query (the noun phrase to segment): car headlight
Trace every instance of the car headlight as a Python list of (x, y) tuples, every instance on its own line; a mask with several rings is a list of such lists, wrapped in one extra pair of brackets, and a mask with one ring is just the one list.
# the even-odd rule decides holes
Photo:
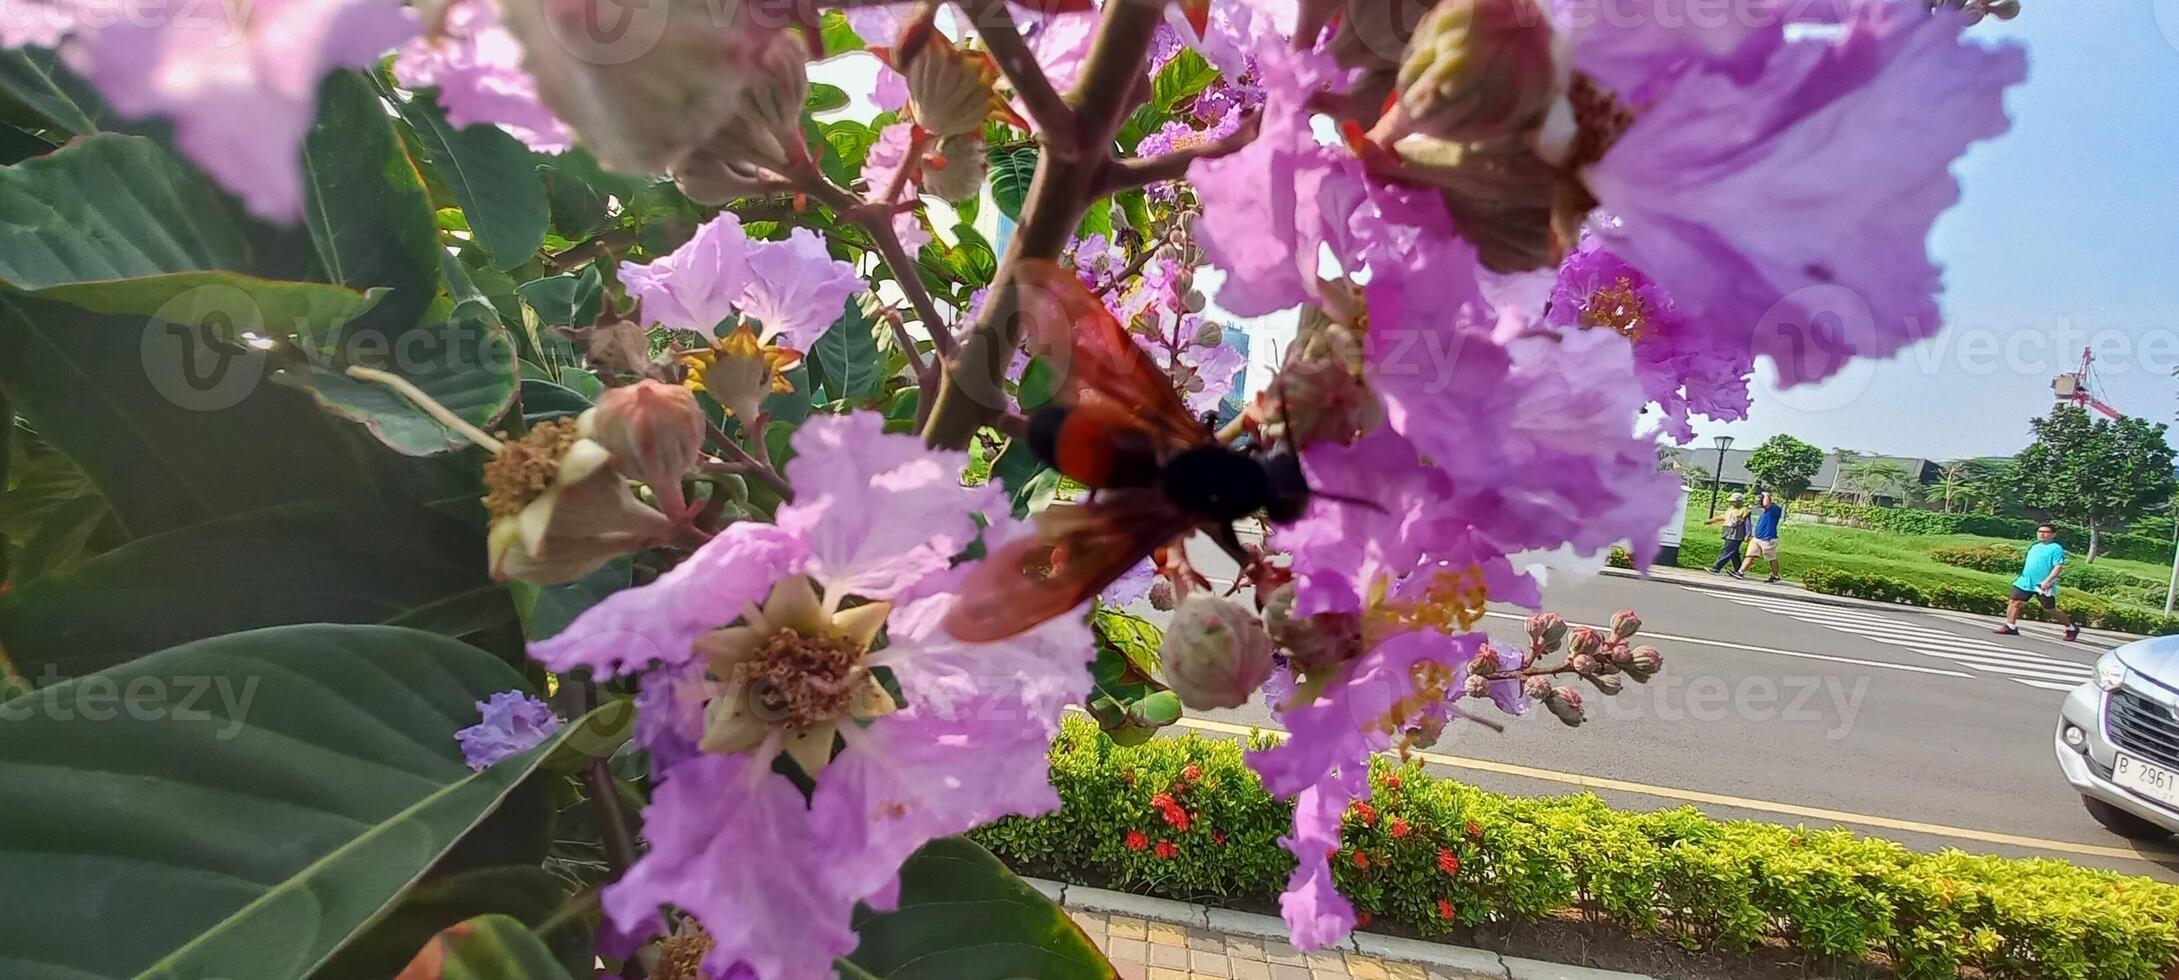
[(2105, 653), (2095, 664), (2095, 673), (2098, 686), (2106, 692), (2115, 692), (2122, 686), (2127, 674), (2127, 669), (2114, 653)]

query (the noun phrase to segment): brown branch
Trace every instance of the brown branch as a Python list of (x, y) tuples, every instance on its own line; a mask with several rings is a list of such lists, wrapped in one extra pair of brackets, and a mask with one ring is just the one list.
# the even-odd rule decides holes
[[(1074, 131), (1077, 115), (1055, 89), (1025, 42), (1005, 0), (961, 0), (961, 8), (984, 41), (992, 56), (1022, 102), (1030, 119), (1041, 132), (1060, 139)], [(1053, 152), (1073, 152), (1073, 147), (1053, 145)]]
[(1111, 292), (1124, 282), (1139, 274), (1147, 265), (1168, 243), (1161, 238), (1151, 244), (1149, 248), (1101, 285), (1094, 293), (1101, 297)]
[(547, 255), (544, 264), (555, 273), (565, 273), (596, 257), (609, 256), (613, 251), (631, 246), (637, 242), (635, 232), (626, 228), (606, 232), (560, 252)]
[(873, 207), (820, 174), (812, 173), (805, 179), (804, 187), (811, 196), (861, 228), (872, 237), (874, 245), (893, 273), (895, 280), (923, 323), (941, 357), (953, 356), (954, 344), (950, 326), (940, 313), (891, 225), (891, 207), (885, 206)]
[(1254, 113), (1242, 122), (1235, 131), (1216, 141), (1199, 147), (1148, 157), (1129, 158), (1117, 161), (1106, 173), (1101, 185), (1101, 194), (1185, 177), (1190, 166), (1199, 160), (1220, 158), (1239, 151), (1254, 141), (1260, 133), (1261, 113)]
[(1016, 229), (982, 309), (946, 362), (944, 381), (922, 434), (932, 447), (966, 449), (976, 432), (1005, 410), (1004, 373), (1020, 343), (1021, 325), (1012, 272), (1023, 260), (1056, 260), (1095, 194), (1104, 170), (1114, 165), (1109, 148), (1126, 103), (1124, 96), (1137, 82), (1154, 32), (1163, 19), (1163, 3), (1146, 0), (1114, 0), (1106, 5), (1079, 83), (1066, 100), (1076, 107), (1076, 124), (1071, 132), (1047, 134), (1048, 146), (1069, 138), (1083, 153), (1041, 153)]
[(612, 879), (616, 880), (637, 861), (635, 837), (619, 794), (618, 785), (610, 771), (607, 758), (594, 758), (585, 766), (584, 778), (599, 824)]
[[(792, 488), (767, 459), (751, 453), (716, 425), (707, 422), (711, 442), (742, 472), (746, 472), (775, 493), (783, 501), (791, 502), (794, 496)], [(756, 444), (764, 445), (761, 430), (753, 433)]]

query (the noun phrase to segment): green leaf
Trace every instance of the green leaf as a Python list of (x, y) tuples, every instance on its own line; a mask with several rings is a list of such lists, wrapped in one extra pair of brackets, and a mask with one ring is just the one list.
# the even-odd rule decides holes
[[(17, 583), (35, 583), (51, 575), (65, 571), (82, 558), (94, 535), (110, 516), (111, 508), (102, 497), (93, 494), (69, 499), (50, 509), (33, 534), (23, 541), (22, 550), (8, 566), (9, 580)], [(12, 598), (19, 591), (0, 598), (0, 603)]]
[(1090, 205), (1085, 211), (1082, 219), (1078, 225), (1077, 236), (1086, 238), (1091, 235), (1103, 235), (1109, 240), (1112, 236), (1114, 230), (1111, 198), (1102, 198)]
[(134, 541), (82, 563), (64, 574), (41, 579), (0, 598), (0, 642), (20, 671), (42, 686), (54, 677), (80, 676), (188, 641), (267, 626), (312, 622), (425, 626), (450, 634), (465, 633), (480, 622), (509, 621), (514, 611), (501, 588), (485, 572), (482, 531), (419, 506), (321, 502), (268, 508)]
[(878, 129), (853, 120), (840, 120), (819, 124), (824, 142), (837, 157), (841, 168), (850, 175), (859, 174), (871, 149), (880, 136)]
[(850, 99), (846, 91), (838, 86), (813, 81), (810, 86), (809, 92), (804, 111), (814, 113), (834, 111), (845, 108), (850, 104)]
[(989, 153), (991, 195), (999, 210), (1010, 219), (1018, 220), (1037, 166), (1038, 152), (1033, 146), (1011, 149), (993, 148)]
[(830, 396), (837, 399), (860, 400), (876, 393), (882, 380), (878, 364), (879, 359), (873, 321), (851, 302), (844, 313), (813, 345), (812, 353), (821, 373), (821, 382)]
[(813, 381), (808, 363), (796, 365), (781, 374), (792, 387), (793, 391), (769, 395), (761, 406), (763, 413), (776, 421), (787, 423), (791, 427), (799, 424), (811, 414)]
[(343, 432), (311, 408), (307, 397), (264, 381), (268, 366), (262, 354), (212, 343), (203, 331), (133, 316), (109, 316), (29, 297), (0, 295), (0, 389), (49, 444), (69, 455), (93, 479), (131, 535), (155, 534), (232, 514), (303, 500), (372, 497), (377, 484)]
[(1182, 704), (1174, 693), (1168, 690), (1153, 693), (1133, 703), (1129, 709), (1130, 721), (1139, 726), (1162, 727), (1175, 723), (1182, 716)]
[(547, 190), (552, 230), (570, 243), (585, 241), (609, 227), (609, 197), (563, 164), (558, 157), (540, 162), (539, 169)]
[(395, 103), (401, 116), (412, 126), (425, 152), (466, 216), (475, 240), (493, 257), (493, 267), (508, 270), (532, 258), (542, 242), (552, 215), (544, 184), (536, 170), (534, 154), (517, 139), (494, 125), (483, 124), (457, 129), (451, 125), (433, 95), (420, 94), (408, 101)]
[[(23, 48), (0, 49), (0, 118), (41, 128), (54, 128), (77, 134), (91, 134), (100, 128), (97, 120), (104, 115), (104, 107), (83, 82), (59, 64), (58, 59), (51, 51)], [(37, 11), (28, 11), (25, 16), (38, 16)]]
[(588, 325), (597, 319), (604, 295), (601, 276), (594, 266), (579, 274), (562, 274), (535, 279), (517, 286), (517, 292), (523, 302), (536, 312), (540, 322), (550, 325)]
[(238, 342), (242, 336), (325, 336), (372, 309), (384, 290), (365, 293), (334, 284), (269, 280), (232, 272), (198, 271), (144, 276), (118, 280), (57, 285), (25, 292), (100, 313), (153, 317), (172, 324), (214, 327), (222, 337)]
[(1140, 188), (1130, 188), (1115, 195), (1115, 199), (1122, 210), (1129, 226), (1139, 233), (1147, 235), (1153, 227), (1154, 222), (1148, 209), (1147, 194)]
[(631, 585), (633, 565), (630, 559), (620, 557), (572, 582), (540, 588), (523, 616), (525, 636), (534, 641), (549, 638), (562, 630), (580, 614), (610, 595)]
[(34, 157), (52, 152), (59, 147), (38, 135), (11, 125), (0, 124), (0, 166), (13, 165)]
[[(524, 978), (566, 976), (563, 957), (527, 928), (546, 920), (567, 895), (568, 884), (538, 866), (504, 866), (470, 871), (422, 884), (408, 894), (390, 916), (374, 925), (313, 975), (313, 980), (380, 980), (397, 974), (430, 944), (445, 941), (456, 929), (489, 921), (506, 930), (520, 930), (523, 942), (545, 950), (547, 959), (528, 961), (542, 972), (512, 975)], [(440, 951), (463, 954), (442, 960), (446, 965), (472, 957), (481, 948), (470, 943), (474, 934)], [(476, 976), (447, 970), (434, 976)], [(400, 980), (419, 980), (414, 974), (404, 974)], [(457, 926), (440, 931), (450, 921)]]
[(10, 832), (0, 847), (0, 875), (41, 886), (0, 892), (0, 974), (79, 977), (297, 977), (309, 974), (400, 898), (426, 870), (494, 810), (554, 748), (558, 739), (478, 773), (465, 766), (453, 733), (478, 721), (475, 701), (522, 684), (514, 669), (463, 642), (390, 627), (309, 625), (278, 628), (204, 639), (0, 704), (11, 724), (0, 749), (0, 809), (8, 814)]
[[(821, 19), (821, 33), (825, 57), (830, 58), (844, 53), (865, 50), (866, 44), (849, 23), (842, 12), (835, 10), (826, 10)], [(891, 39), (881, 39), (886, 43), (891, 43)]]
[(534, 378), (523, 378), (520, 383), (521, 402), (524, 420), (528, 424), (568, 415), (578, 415), (592, 406), (592, 401), (568, 387)]
[(1064, 910), (1016, 876), (981, 846), (962, 838), (944, 838), (924, 846), (902, 867), (898, 908), (883, 915), (859, 908), (854, 924), (861, 942), (845, 961), (869, 976), (888, 980), (1007, 980), (1025, 976), (1044, 980), (1110, 980), (1118, 974)]
[(1036, 457), (1025, 439), (1010, 439), (1001, 453), (991, 464), (990, 476), (1004, 487), (1010, 495), (1023, 493), (1029, 482), (1045, 469), (1044, 464)]
[(361, 423), (384, 443), (404, 454), (422, 456), (464, 446), (468, 442), (387, 386), (353, 379), (343, 372), (352, 364), (387, 371), (406, 379), (473, 426), (486, 429), (513, 404), (518, 382), (512, 341), (497, 316), (475, 310), (449, 323), (420, 324), (442, 283), (440, 248), (429, 202), (417, 168), (404, 149), (371, 82), (355, 72), (337, 72), (323, 84), (319, 120), (305, 143), (306, 219), (322, 265), (332, 279), (358, 288), (382, 286), (390, 291), (375, 309), (317, 341), (308, 365), (285, 364), (277, 380), (310, 390), (327, 410)]
[(1048, 360), (1042, 357), (1033, 357), (1025, 367), (1021, 378), (1017, 385), (1017, 402), (1024, 413), (1031, 413), (1049, 403), (1053, 396), (1055, 379), (1054, 370)]
[(198, 270), (246, 270), (247, 246), (227, 204), (202, 180), (150, 139), (112, 134), (99, 134), (78, 139), (61, 150), (0, 170), (0, 282), (25, 290)]
[(543, 940), (517, 919), (495, 913), (463, 921), (437, 934), (401, 975), (400, 980), (570, 980), (570, 976)]

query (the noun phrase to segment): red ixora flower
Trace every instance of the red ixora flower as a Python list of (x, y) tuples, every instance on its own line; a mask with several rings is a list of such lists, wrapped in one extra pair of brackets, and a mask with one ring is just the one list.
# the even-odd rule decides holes
[(1366, 911), (1357, 911), (1356, 916), (1356, 923), (1358, 928), (1367, 928), (1372, 923), (1372, 916)]
[(1176, 845), (1167, 840), (1161, 840), (1156, 843), (1154, 851), (1158, 859), (1169, 860), (1177, 855), (1178, 849)]
[(1212, 832), (1212, 838), (1215, 844), (1223, 846), (1226, 842), (1226, 836), (1223, 831), (1214, 829)]
[(1162, 793), (1152, 796), (1151, 805), (1160, 811), (1165, 821), (1176, 830), (1184, 832), (1188, 830), (1191, 823), (1191, 818), (1188, 812), (1182, 807), (1168, 794)]
[(1390, 835), (1395, 839), (1402, 839), (1410, 833), (1410, 828), (1403, 818), (1395, 817), (1389, 828)]
[(1202, 778), (1202, 769), (1198, 764), (1191, 762), (1184, 767), (1182, 775), (1185, 780), (1192, 783), (1198, 781)]
[(1129, 850), (1139, 852), (1145, 849), (1149, 842), (1147, 837), (1142, 831), (1132, 829), (1127, 832), (1125, 843)]
[(1374, 826), (1378, 820), (1378, 812), (1366, 802), (1357, 801), (1353, 804), (1352, 811), (1364, 824)]
[(1439, 898), (1437, 901), (1437, 910), (1440, 917), (1444, 919), (1450, 920), (1454, 918), (1454, 909), (1451, 902), (1445, 898)]
[(1353, 855), (1353, 864), (1357, 869), (1366, 870), (1370, 867), (1370, 862), (1367, 852), (1358, 849)]
[(1440, 849), (1437, 859), (1438, 867), (1448, 875), (1456, 875), (1460, 867), (1460, 861), (1457, 855), (1449, 849)]
[(1397, 774), (1387, 774), (1384, 779), (1384, 785), (1387, 789), (1394, 790), (1401, 789), (1403, 785), (1402, 781)]

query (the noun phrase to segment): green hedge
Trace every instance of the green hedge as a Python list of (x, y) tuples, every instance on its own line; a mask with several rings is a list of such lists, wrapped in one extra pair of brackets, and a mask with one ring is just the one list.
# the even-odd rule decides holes
[[(1949, 851), (1932, 855), (1846, 832), (1714, 820), (1688, 808), (1654, 813), (1617, 812), (1593, 796), (1521, 798), (1496, 795), (1381, 759), (1373, 769), (1371, 803), (1350, 809), (1336, 863), (1338, 884), (1363, 913), (1432, 935), (1488, 922), (1537, 921), (1571, 908), (1696, 949), (1740, 951), (1770, 940), (1788, 942), (1812, 959), (1854, 962), (1881, 954), (1908, 978), (1951, 977), (1970, 966), (1991, 977), (2156, 979), (2179, 958), (2179, 887), (2050, 860), (2000, 859)], [(1291, 807), (1270, 797), (1244, 764), (1238, 743), (1188, 736), (1121, 748), (1082, 719), (1070, 719), (1054, 747), (1051, 772), (1064, 806), (1049, 817), (1002, 820), (973, 836), (1022, 868), (1068, 875), (1086, 872), (1115, 887), (1188, 898), (1215, 895), (1270, 903), (1293, 864), (1276, 842), (1288, 827)]]
[[(2082, 590), (2113, 601), (2153, 607), (2161, 606), (2165, 596), (2167, 583), (2134, 573), (2083, 562), (2069, 562), (2062, 581), (2065, 586)], [(2024, 563), (2024, 549), (2009, 545), (1951, 546), (1933, 548), (1929, 553), (1931, 558), (1943, 564), (2009, 576), (2016, 576)]]
[[(1922, 585), (1887, 576), (1818, 568), (1803, 573), (1801, 583), (1811, 591), (1889, 602), (1992, 615), (2003, 615), (2011, 598), (2009, 587), (1942, 583)], [(2060, 588), (2059, 606), (2077, 622), (2086, 626), (2147, 635), (2179, 634), (2179, 618), (2150, 610), (2109, 603), (2091, 594)], [(2026, 604), (2023, 615), (2038, 622), (2049, 619), (2037, 603)]]
[[(1797, 515), (1822, 517), (1827, 523), (1913, 535), (1965, 534), (2023, 541), (2032, 541), (2040, 521), (1982, 514), (1952, 513), (1905, 507), (1880, 507), (1860, 505), (1841, 499), (1813, 498), (1790, 502), (1787, 509)], [(2168, 518), (2143, 518), (2136, 529), (2145, 533), (2106, 533), (2100, 536), (2099, 556), (2151, 562), (2168, 562), (2173, 554)], [(2072, 552), (2085, 554), (2089, 538), (2085, 529), (2059, 523), (2058, 540)], [(1711, 494), (1707, 489), (1689, 492), (1689, 513), (1707, 513)]]

